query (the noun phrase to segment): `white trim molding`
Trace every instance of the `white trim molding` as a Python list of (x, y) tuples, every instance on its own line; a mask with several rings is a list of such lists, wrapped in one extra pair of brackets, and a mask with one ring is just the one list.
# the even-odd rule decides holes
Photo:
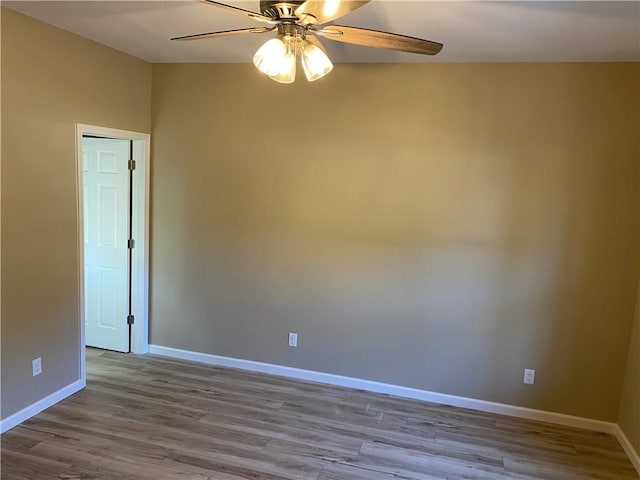
[(85, 387), (85, 383), (81, 378), (42, 399), (30, 405), (0, 421), (0, 433), (4, 433), (14, 427), (52, 406), (79, 391)]
[(615, 425), (615, 435), (633, 465), (640, 476), (640, 454), (636, 451), (624, 432), (619, 425)]
[(580, 428), (616, 435), (618, 427), (615, 423), (551, 412), (458, 396), (445, 394), (390, 384), (320, 372), (247, 360), (189, 351), (155, 345), (149, 345), (149, 353), (191, 361), (212, 365), (234, 368), (276, 375), (303, 380), (362, 390), (446, 405), (486, 412)]

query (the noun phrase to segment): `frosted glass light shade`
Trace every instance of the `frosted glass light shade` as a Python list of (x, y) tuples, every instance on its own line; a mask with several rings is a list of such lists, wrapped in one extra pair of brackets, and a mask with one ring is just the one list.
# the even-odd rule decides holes
[(257, 69), (263, 73), (271, 77), (280, 74), (286, 64), (287, 50), (283, 41), (279, 38), (273, 38), (264, 43), (255, 54), (253, 58), (253, 62)]
[(274, 75), (270, 75), (270, 78), (281, 83), (292, 83), (295, 81), (296, 71), (296, 56), (294, 51), (289, 51), (284, 57), (281, 62), (280, 67), (281, 67), (279, 73)]
[(259, 48), (253, 58), (254, 65), (263, 73), (264, 73), (274, 80), (283, 83), (292, 83), (295, 81), (296, 69), (296, 57), (295, 50), (289, 41), (285, 42), (279, 38), (275, 38), (268, 41)]
[(333, 70), (333, 64), (323, 50), (317, 46), (306, 42), (302, 51), (301, 57), (301, 61), (307, 80), (311, 82), (320, 79)]

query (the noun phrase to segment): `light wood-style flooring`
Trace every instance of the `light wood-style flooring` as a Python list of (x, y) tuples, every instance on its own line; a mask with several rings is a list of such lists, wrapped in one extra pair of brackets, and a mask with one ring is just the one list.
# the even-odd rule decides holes
[(88, 349), (87, 388), (1, 436), (1, 476), (3, 480), (77, 479), (222, 480), (457, 480), (468, 479), (497, 480), (584, 479), (635, 480), (639, 479), (616, 439), (610, 435), (358, 391), (223, 368), (218, 368), (154, 356), (137, 356)]

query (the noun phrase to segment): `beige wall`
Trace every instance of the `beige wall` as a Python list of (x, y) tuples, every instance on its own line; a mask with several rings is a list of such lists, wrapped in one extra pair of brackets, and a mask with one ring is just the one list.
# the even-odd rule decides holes
[[(1, 329), (2, 419), (78, 379), (79, 299), (75, 151), (75, 123), (83, 123), (144, 132), (150, 132), (151, 66), (147, 63), (2, 8), (2, 84), (2, 322)], [(37, 377), (31, 377), (31, 360), (42, 356), (43, 374)]]
[[(285, 365), (606, 420), (617, 418), (638, 280), (638, 65), (611, 64), (429, 65), (338, 65), (329, 77), (313, 85), (300, 80), (289, 87), (259, 77), (251, 65), (205, 65), (153, 65), (153, 186), (151, 342), (155, 344)], [(522, 384), (523, 368), (537, 369), (536, 386)], [(286, 347), (287, 331), (299, 332), (299, 349)]]
[[(639, 289), (636, 309), (636, 313), (629, 345), (629, 350), (620, 406), (618, 422), (621, 428), (635, 449), (636, 453), (640, 456), (640, 291)], [(640, 84), (640, 66), (638, 72), (638, 80)], [(640, 124), (638, 125), (639, 133), (639, 144), (640, 142)], [(637, 107), (640, 111), (640, 100)], [(640, 151), (639, 153), (639, 163), (640, 161)]]
[(640, 456), (640, 322), (638, 312), (634, 322), (627, 362), (627, 366), (618, 422), (627, 437)]
[[(618, 422), (621, 428), (635, 449), (636, 453), (640, 458), (640, 291), (639, 289), (635, 316), (629, 345), (629, 349), (620, 406)], [(638, 66), (638, 82), (640, 85), (640, 66)], [(637, 127), (639, 132), (638, 141), (640, 145), (640, 122)], [(638, 160), (640, 164), (640, 148), (639, 146)], [(637, 104), (640, 112), (640, 97)]]

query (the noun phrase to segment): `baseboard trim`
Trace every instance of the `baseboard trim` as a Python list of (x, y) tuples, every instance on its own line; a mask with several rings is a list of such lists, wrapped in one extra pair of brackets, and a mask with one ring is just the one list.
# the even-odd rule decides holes
[(215, 355), (178, 349), (156, 345), (149, 345), (149, 353), (202, 363), (276, 375), (303, 380), (387, 394), (407, 398), (498, 414), (586, 429), (594, 431), (616, 434), (617, 424), (603, 421), (557, 413), (464, 397), (439, 393), (407, 387), (344, 376), (272, 364)]
[(615, 430), (615, 435), (624, 450), (638, 473), (640, 476), (640, 454), (635, 449), (624, 432), (617, 424)]
[(5, 419), (0, 420), (0, 434), (9, 430), (73, 394), (84, 388), (85, 382), (81, 379), (72, 383), (36, 402), (11, 415)]

